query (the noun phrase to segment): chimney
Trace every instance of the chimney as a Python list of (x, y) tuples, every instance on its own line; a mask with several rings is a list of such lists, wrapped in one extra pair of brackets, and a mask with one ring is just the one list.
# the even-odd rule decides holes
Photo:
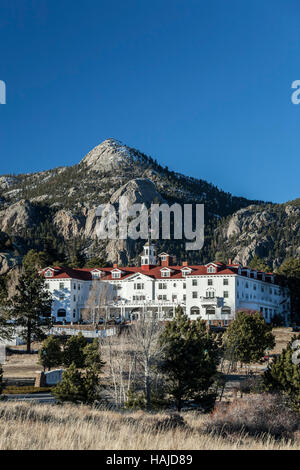
[(166, 255), (166, 260), (162, 260), (161, 262), (161, 266), (166, 267), (170, 265), (171, 263), (171, 257), (168, 255)]
[(148, 263), (147, 265), (143, 264), (141, 267), (142, 270), (145, 271), (149, 271), (152, 266), (151, 267)]
[(187, 261), (183, 261), (182, 264), (182, 266), (188, 266), (188, 262)]
[(113, 266), (113, 268), (117, 268), (118, 267), (117, 263), (114, 263)]
[(232, 260), (233, 259), (229, 258), (228, 263), (230, 266), (232, 264)]

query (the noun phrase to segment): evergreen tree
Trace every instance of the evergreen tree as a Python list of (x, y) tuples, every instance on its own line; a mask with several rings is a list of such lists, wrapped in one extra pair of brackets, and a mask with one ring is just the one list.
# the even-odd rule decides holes
[(287, 258), (276, 272), (281, 275), (286, 282), (290, 292), (291, 300), (291, 316), (293, 321), (300, 324), (300, 259), (292, 258)]
[(47, 367), (49, 371), (52, 367), (57, 367), (61, 365), (63, 361), (63, 355), (61, 350), (60, 343), (58, 339), (51, 335), (46, 339), (43, 342), (39, 351), (39, 363), (44, 367), (44, 371)]
[(12, 326), (6, 322), (11, 318), (8, 301), (7, 282), (6, 278), (3, 275), (0, 279), (0, 340), (10, 340), (12, 336), (13, 330)]
[(68, 401), (76, 403), (80, 402), (83, 403), (93, 403), (97, 399), (98, 395), (99, 380), (97, 368), (93, 367), (88, 368), (85, 373), (81, 373), (76, 367), (75, 363), (72, 363), (63, 374), (62, 381), (53, 388), (53, 395), (60, 401)]
[(92, 343), (87, 344), (84, 348), (83, 350), (84, 358), (84, 366), (88, 368), (93, 367), (94, 367), (100, 372), (105, 363), (101, 358), (99, 347), (99, 342), (97, 338), (95, 338)]
[(81, 332), (78, 335), (70, 337), (67, 342), (64, 351), (64, 364), (69, 367), (73, 362), (77, 368), (83, 368), (85, 365), (85, 358), (84, 349), (87, 344), (87, 342)]
[(211, 334), (207, 331), (205, 323), (199, 319), (195, 321), (191, 320), (182, 313), (182, 309), (178, 307), (176, 318), (167, 324), (161, 336), (161, 341), (164, 346), (163, 357), (160, 368), (164, 375), (168, 385), (168, 392), (174, 397), (177, 409), (180, 411), (183, 399), (191, 399), (196, 398), (204, 401), (209, 394), (209, 390), (214, 381), (214, 377), (217, 371), (217, 366), (219, 358), (218, 347)]
[(275, 339), (272, 333), (272, 326), (267, 324), (258, 312), (253, 315), (242, 312), (238, 312), (235, 319), (228, 328), (225, 337), (226, 349), (231, 352), (231, 356), (243, 363), (248, 364), (259, 361), (265, 353), (266, 348), (273, 348), (275, 345)]
[(26, 264), (26, 258), (25, 261), (25, 266), (19, 280), (17, 287), (16, 286), (17, 293), (12, 299), (11, 314), (16, 320), (16, 324), (24, 329), (24, 336), (26, 339), (27, 352), (31, 352), (31, 345), (32, 339), (40, 340), (45, 337), (45, 329), (50, 327), (50, 318), (48, 322), (47, 322), (40, 317), (50, 317), (51, 312), (52, 297), (50, 293), (45, 289), (45, 285), (43, 277), (39, 275), (36, 269), (28, 264)]
[(254, 269), (265, 272), (270, 272), (271, 270), (271, 269), (264, 261), (264, 260), (259, 257), (260, 256), (255, 255), (250, 262), (249, 265), (252, 269)]
[(27, 252), (28, 253), (24, 256), (22, 264), (24, 269), (27, 270), (35, 269), (37, 270), (47, 266), (48, 262), (48, 258), (46, 254), (43, 252), (37, 252), (36, 250), (32, 249)]
[(275, 357), (264, 374), (264, 382), (268, 390), (269, 391), (282, 392), (288, 396), (293, 408), (300, 412), (300, 364), (293, 361), (293, 356), (296, 352), (292, 345), (294, 341), (298, 339), (296, 335), (295, 335), (284, 350), (281, 353), (279, 357)]
[(62, 380), (55, 386), (52, 390), (54, 397), (61, 401), (80, 402), (85, 402), (86, 393), (85, 390), (84, 381), (81, 374), (76, 367), (75, 363), (72, 363), (66, 370), (63, 374)]

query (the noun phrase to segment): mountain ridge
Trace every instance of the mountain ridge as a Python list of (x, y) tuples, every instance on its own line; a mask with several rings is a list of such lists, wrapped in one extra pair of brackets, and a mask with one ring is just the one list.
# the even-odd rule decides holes
[[(271, 242), (275, 239), (273, 234), (265, 252), (259, 248), (262, 227), (253, 232), (252, 248), (246, 252), (244, 237), (236, 232), (235, 238), (228, 236), (228, 225), (238, 224), (234, 217), (239, 218), (238, 211), (244, 211), (241, 233), (247, 225), (244, 218), (255, 217), (254, 213), (246, 209), (252, 206), (262, 212), (272, 214), (272, 219), (278, 207), (295, 205), (288, 202), (282, 205), (235, 196), (204, 180), (184, 175), (161, 166), (157, 161), (138, 150), (110, 137), (92, 149), (75, 165), (45, 170), (41, 172), (0, 176), (0, 230), (9, 238), (12, 248), (7, 255), (11, 267), (14, 250), (17, 265), (22, 255), (32, 248), (49, 253), (49, 261), (60, 260), (84, 263), (89, 259), (96, 257), (104, 262), (126, 264), (137, 263), (143, 241), (121, 240), (97, 241), (95, 229), (97, 205), (112, 201), (116, 204), (116, 198), (120, 191), (127, 192), (132, 203), (145, 199), (148, 206), (157, 198), (168, 203), (205, 203), (205, 246), (201, 252), (186, 253), (184, 249), (184, 241), (158, 241), (159, 250), (173, 251), (179, 259), (187, 259), (191, 262), (204, 262), (214, 257), (216, 253), (247, 261), (259, 252), (264, 253), (267, 260), (273, 258)], [(297, 234), (293, 242), (295, 249), (279, 250), (276, 256), (276, 266), (287, 253), (297, 253), (298, 245), (299, 229), (297, 225)], [(298, 217), (298, 211), (290, 214), (286, 213), (282, 220), (289, 224), (289, 217)], [(7, 263), (1, 263), (0, 257), (0, 273), (4, 274), (8, 270)], [(232, 241), (236, 239), (236, 247)], [(133, 188), (138, 188), (137, 194)], [(288, 249), (288, 239), (285, 243)], [(5, 249), (2, 254), (5, 259)]]

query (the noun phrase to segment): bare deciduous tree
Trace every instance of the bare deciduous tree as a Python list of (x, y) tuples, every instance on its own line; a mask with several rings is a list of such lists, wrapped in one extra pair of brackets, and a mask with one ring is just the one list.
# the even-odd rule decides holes
[(129, 340), (135, 352), (136, 360), (141, 369), (142, 379), (145, 391), (147, 407), (149, 411), (151, 407), (151, 385), (155, 377), (154, 368), (155, 364), (161, 359), (163, 348), (159, 340), (163, 329), (163, 325), (154, 314), (142, 313), (136, 323), (131, 326), (129, 332)]
[(93, 279), (90, 288), (88, 297), (81, 315), (82, 319), (87, 321), (91, 323), (95, 326), (99, 321), (101, 316), (103, 316), (104, 320), (107, 321), (107, 304), (113, 300), (114, 294), (112, 285), (99, 279)]
[(109, 372), (112, 382), (111, 388), (107, 388), (107, 392), (112, 398), (117, 407), (122, 408), (127, 400), (129, 390), (130, 390), (135, 379), (136, 363), (135, 351), (132, 350), (131, 345), (128, 340), (128, 335), (123, 333), (118, 338), (114, 337), (108, 337), (102, 340), (102, 348), (105, 352), (105, 357), (109, 368)]

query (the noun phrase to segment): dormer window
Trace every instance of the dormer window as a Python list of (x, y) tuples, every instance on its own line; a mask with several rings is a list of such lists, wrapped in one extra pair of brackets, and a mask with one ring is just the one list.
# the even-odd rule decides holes
[(216, 268), (213, 266), (208, 266), (207, 271), (209, 273), (215, 273), (216, 272)]
[(170, 269), (162, 269), (161, 272), (161, 276), (164, 277), (170, 277), (170, 273), (171, 273)]
[(181, 269), (182, 276), (185, 277), (192, 272), (192, 269), (188, 267), (185, 267)]
[(121, 272), (121, 270), (116, 268), (117, 269), (115, 269), (111, 271), (112, 279), (120, 279), (121, 277), (122, 270)]
[(50, 278), (48, 277), (53, 277), (53, 271), (49, 269), (46, 271), (45, 272), (45, 277)]
[(103, 272), (99, 270), (95, 270), (91, 272), (92, 276), (92, 279), (98, 279), (102, 276)]

